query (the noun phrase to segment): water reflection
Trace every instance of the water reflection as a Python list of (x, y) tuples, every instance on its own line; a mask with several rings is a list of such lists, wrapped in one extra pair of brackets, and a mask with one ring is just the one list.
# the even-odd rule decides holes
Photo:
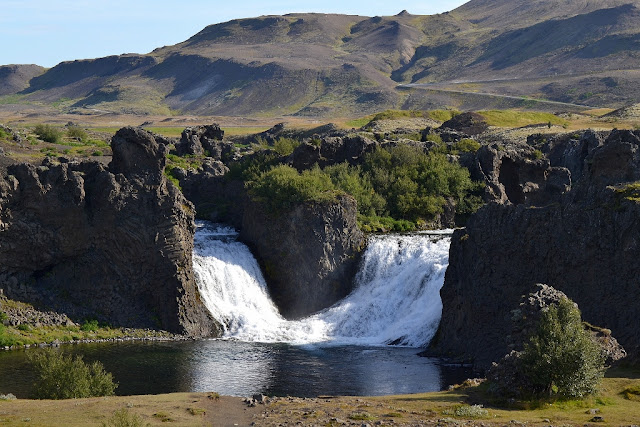
[[(466, 369), (444, 366), (438, 359), (417, 357), (417, 349), (388, 347), (326, 346), (292, 346), (285, 344), (267, 344), (214, 340), (183, 342), (149, 342), (63, 346), (62, 350), (66, 353), (83, 355), (85, 361), (100, 360), (120, 385), (116, 391), (120, 395), (215, 391), (225, 395), (244, 396), (259, 393), (308, 397), (323, 395), (381, 395), (438, 391), (471, 375)], [(33, 380), (23, 351), (0, 352), (0, 393), (13, 393), (19, 397), (27, 397)]]

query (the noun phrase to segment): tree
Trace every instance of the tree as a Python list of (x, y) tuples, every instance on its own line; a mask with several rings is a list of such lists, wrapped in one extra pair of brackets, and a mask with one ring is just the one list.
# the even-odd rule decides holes
[(530, 392), (536, 396), (582, 397), (595, 391), (605, 371), (605, 357), (601, 348), (591, 337), (589, 332), (583, 326), (579, 309), (567, 297), (555, 304), (551, 304), (541, 315), (536, 332), (530, 337), (518, 359), (519, 371), (531, 388)]

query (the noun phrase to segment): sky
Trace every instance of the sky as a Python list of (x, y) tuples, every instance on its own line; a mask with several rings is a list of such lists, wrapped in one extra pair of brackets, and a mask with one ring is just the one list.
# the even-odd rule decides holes
[(383, 16), (394, 15), (404, 10), (414, 14), (435, 14), (452, 10), (468, 0), (402, 0), (398, 1), (380, 0), (325, 0), (321, 1), (289, 0), (265, 1), (261, 0), (63, 0), (2, 0), (2, 12), (0, 16), (0, 64), (37, 64), (48, 68), (67, 60), (94, 58), (125, 53), (147, 53), (158, 47), (182, 42), (209, 25), (234, 19), (270, 15), (279, 15), (296, 12), (340, 13), (368, 16)]

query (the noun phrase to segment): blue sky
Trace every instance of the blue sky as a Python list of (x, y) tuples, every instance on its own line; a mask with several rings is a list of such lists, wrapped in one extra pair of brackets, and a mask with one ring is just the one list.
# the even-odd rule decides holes
[(319, 1), (289, 0), (263, 1), (255, 0), (217, 1), (195, 0), (2, 0), (2, 12), (0, 16), (0, 64), (35, 64), (50, 67), (64, 60), (92, 58), (125, 53), (147, 53), (157, 47), (174, 44), (185, 40), (208, 25), (233, 19), (296, 12), (342, 13), (369, 16), (396, 14), (405, 9), (414, 14), (434, 14), (451, 10), (466, 2), (465, 0), (434, 0), (412, 1), (367, 0), (349, 1), (329, 0)]

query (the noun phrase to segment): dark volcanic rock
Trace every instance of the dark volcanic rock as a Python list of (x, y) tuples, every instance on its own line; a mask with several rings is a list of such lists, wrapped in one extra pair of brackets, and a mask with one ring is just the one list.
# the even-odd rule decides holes
[(251, 202), (245, 209), (240, 238), (251, 246), (261, 264), (272, 296), (283, 316), (290, 318), (297, 318), (308, 315), (330, 306), (351, 292), (360, 252), (365, 244), (364, 236), (358, 229), (356, 223), (356, 202), (352, 197), (344, 195), (334, 202), (302, 204), (289, 211), (278, 214), (266, 214), (263, 205)]
[(176, 154), (180, 156), (189, 155), (200, 155), (205, 154), (217, 160), (225, 160), (236, 150), (232, 142), (223, 142), (224, 132), (216, 123), (211, 125), (203, 125), (186, 128), (182, 133), (180, 141), (176, 146)]
[[(571, 192), (536, 206), (492, 203), (481, 209), (469, 219), (466, 230), (457, 230), (453, 236), (445, 282), (441, 292), (444, 308), (440, 332), (435, 346), (441, 353), (457, 355), (474, 361), (477, 367), (485, 368), (509, 351), (506, 337), (510, 335), (510, 312), (535, 283), (548, 283), (564, 293), (580, 306), (585, 321), (611, 330), (632, 359), (638, 360), (640, 356), (640, 332), (636, 326), (640, 313), (640, 289), (637, 284), (637, 267), (640, 256), (640, 205), (636, 202), (638, 195), (632, 183), (640, 179), (640, 141), (635, 133), (628, 131), (613, 131), (602, 145), (588, 144), (581, 177), (575, 180)], [(567, 159), (567, 165), (576, 159)]]
[(472, 159), (465, 159), (464, 166), (468, 167), (474, 180), (482, 180), (487, 184), (485, 190), (485, 201), (503, 203), (533, 205), (538, 205), (550, 203), (570, 190), (572, 182), (570, 172), (566, 167), (552, 166), (549, 160), (543, 157), (530, 146), (526, 144), (493, 144), (482, 146)]
[(306, 142), (298, 146), (294, 151), (289, 158), (289, 163), (298, 170), (308, 169), (317, 164), (321, 167), (334, 164), (346, 162), (353, 165), (360, 163), (364, 160), (364, 155), (374, 150), (377, 146), (377, 142), (359, 135), (349, 135), (340, 137), (325, 137), (320, 140)]
[(218, 327), (202, 304), (193, 276), (191, 256), (193, 247), (193, 205), (162, 175), (167, 147), (157, 142), (153, 135), (141, 129), (123, 128), (112, 139), (113, 159), (108, 169), (96, 162), (54, 164), (50, 160), (39, 167), (27, 164), (12, 165), (0, 182), (0, 285), (9, 298), (28, 302), (64, 313), (77, 320), (89, 317), (123, 326), (163, 328), (170, 331), (199, 336), (216, 335)]
[(463, 133), (471, 136), (480, 134), (484, 132), (489, 128), (484, 117), (478, 113), (470, 112), (466, 112), (455, 116), (441, 125), (440, 129), (447, 129)]

